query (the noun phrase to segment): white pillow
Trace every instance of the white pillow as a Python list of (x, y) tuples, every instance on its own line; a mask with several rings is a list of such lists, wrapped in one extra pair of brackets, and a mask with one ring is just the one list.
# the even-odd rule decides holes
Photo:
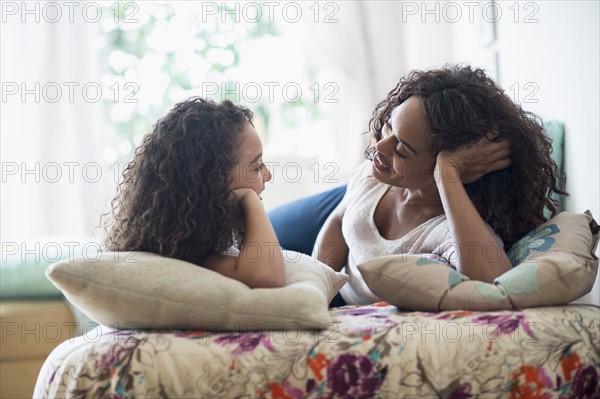
[(306, 255), (284, 250), (286, 287), (253, 289), (240, 282), (191, 263), (146, 252), (103, 252), (93, 259), (81, 257), (56, 263), (47, 268), (47, 276), (73, 304), (98, 323), (120, 329), (198, 329), (208, 331), (250, 331), (263, 330), (326, 329), (331, 320), (328, 310), (329, 302), (348, 279), (347, 275), (336, 272), (324, 264)]

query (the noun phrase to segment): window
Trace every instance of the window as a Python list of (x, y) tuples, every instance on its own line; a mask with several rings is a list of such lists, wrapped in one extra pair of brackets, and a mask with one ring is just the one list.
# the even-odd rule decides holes
[(176, 103), (190, 96), (199, 95), (220, 101), (226, 98), (249, 107), (255, 114), (255, 124), (269, 155), (294, 154), (324, 162), (335, 158), (333, 139), (328, 143), (332, 128), (327, 117), (327, 105), (337, 103), (339, 87), (335, 81), (329, 81), (309, 64), (302, 42), (302, 25), (294, 23), (295, 11), (288, 9), (278, 15), (276, 6), (270, 12), (262, 3), (250, 2), (223, 3), (219, 2), (128, 2), (106, 4), (98, 34), (104, 68), (102, 77), (103, 85), (111, 88), (103, 102), (106, 119), (112, 121), (112, 137), (103, 150), (105, 161), (123, 163), (130, 159), (133, 149), (150, 130), (153, 123)]
[(196, 94), (218, 100), (229, 98), (247, 106), (255, 112), (255, 124), (265, 146), (265, 158), (275, 176), (262, 197), (268, 210), (277, 205), (345, 182), (360, 160), (365, 122), (374, 102), (368, 96), (370, 84), (367, 72), (364, 53), (360, 27), (355, 16), (361, 13), (360, 2), (208, 2), (188, 1), (158, 2), (109, 0), (100, 2), (10, 2), (6, 4), (0, 45), (3, 83), (2, 124), (3, 198), (3, 238), (15, 241), (41, 236), (83, 236), (95, 231), (100, 215), (108, 210), (123, 168), (143, 136), (150, 131), (153, 123), (179, 101)]

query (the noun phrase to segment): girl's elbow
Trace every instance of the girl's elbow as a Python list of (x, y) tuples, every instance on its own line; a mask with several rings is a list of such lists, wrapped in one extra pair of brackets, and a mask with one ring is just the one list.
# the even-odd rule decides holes
[(269, 278), (267, 279), (257, 280), (250, 285), (250, 288), (256, 289), (257, 288), (281, 288), (285, 286), (285, 282), (284, 279), (279, 279)]
[(257, 274), (249, 286), (252, 288), (280, 288), (285, 286), (285, 276), (283, 272), (279, 273), (272, 270), (266, 270)]

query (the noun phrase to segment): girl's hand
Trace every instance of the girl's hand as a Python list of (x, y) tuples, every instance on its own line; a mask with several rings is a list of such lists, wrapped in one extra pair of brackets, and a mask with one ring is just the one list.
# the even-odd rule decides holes
[(233, 192), (239, 204), (242, 206), (244, 205), (245, 201), (252, 200), (254, 196), (256, 199), (261, 200), (258, 196), (255, 191), (249, 188), (237, 188), (239, 189), (235, 189), (231, 192)]
[(285, 286), (285, 273), (283, 255), (276, 235), (263, 204), (258, 195), (254, 190), (247, 188), (231, 190), (238, 202), (240, 215), (238, 217), (239, 228), (231, 226), (239, 231), (243, 232), (239, 255), (233, 256), (220, 254), (207, 258), (204, 265), (209, 268), (223, 275), (237, 280), (252, 288), (260, 288), (281, 287)]
[(239, 208), (238, 213), (235, 218), (237, 221), (235, 229), (241, 232), (245, 232), (245, 217), (248, 212), (252, 212), (252, 206), (259, 206), (262, 208), (262, 203), (255, 191), (249, 188), (241, 188), (232, 190), (232, 191), (237, 201)]
[(441, 177), (439, 173), (444, 173), (444, 177), (457, 179), (459, 175), (461, 183), (472, 183), (488, 173), (504, 169), (510, 166), (511, 162), (510, 156), (511, 154), (510, 142), (507, 140), (496, 142), (492, 141), (491, 134), (487, 134), (475, 143), (469, 146), (463, 147), (455, 151), (443, 151), (438, 154), (434, 174), (436, 181)]

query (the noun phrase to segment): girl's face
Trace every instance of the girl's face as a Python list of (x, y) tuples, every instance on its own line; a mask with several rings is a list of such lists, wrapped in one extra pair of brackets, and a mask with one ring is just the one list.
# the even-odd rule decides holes
[(255, 191), (259, 197), (265, 187), (265, 183), (271, 179), (271, 173), (262, 161), (263, 147), (259, 136), (254, 128), (250, 123), (246, 123), (242, 131), (242, 135), (239, 153), (239, 160), (232, 171), (233, 179), (230, 185), (230, 190), (242, 188), (249, 188)]
[(434, 182), (433, 175), (435, 160), (431, 153), (432, 141), (429, 124), (423, 111), (419, 97), (413, 96), (393, 110), (389, 119), (382, 130), (382, 138), (375, 146), (376, 151), (372, 164), (373, 176), (383, 183), (398, 187), (413, 189), (420, 189)]

